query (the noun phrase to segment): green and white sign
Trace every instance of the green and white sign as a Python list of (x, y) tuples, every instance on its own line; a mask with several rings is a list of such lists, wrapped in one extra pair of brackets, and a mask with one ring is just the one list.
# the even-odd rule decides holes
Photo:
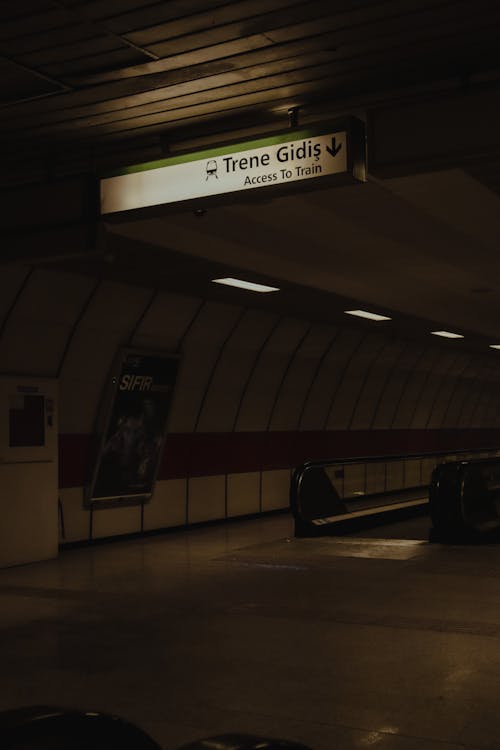
[(352, 168), (350, 134), (348, 129), (335, 130), (331, 127), (322, 133), (320, 128), (284, 133), (266, 138), (177, 156), (128, 168), (122, 173), (101, 180), (101, 214), (109, 214), (233, 193), (291, 184), (349, 172)]

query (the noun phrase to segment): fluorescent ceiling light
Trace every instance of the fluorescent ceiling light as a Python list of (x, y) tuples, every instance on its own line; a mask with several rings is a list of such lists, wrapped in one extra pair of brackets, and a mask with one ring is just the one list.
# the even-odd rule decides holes
[(246, 281), (230, 277), (217, 279), (212, 279), (212, 282), (232, 286), (256, 292), (265, 293), (279, 291), (279, 288)]
[(498, 349), (500, 349), (500, 345), (489, 345), (489, 348)]
[(348, 311), (343, 311), (347, 314), (353, 315), (359, 317), (377, 321), (391, 320), (391, 318), (389, 317), (377, 314), (362, 310), (350, 310)]
[(433, 330), (432, 335), (440, 336), (442, 337), (455, 339), (458, 338), (464, 338), (464, 336), (460, 334), (453, 333), (448, 331), (434, 331)]

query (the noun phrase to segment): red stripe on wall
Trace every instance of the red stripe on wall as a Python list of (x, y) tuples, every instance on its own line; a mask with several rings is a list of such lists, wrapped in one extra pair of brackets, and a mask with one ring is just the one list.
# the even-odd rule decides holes
[[(344, 458), (357, 456), (386, 455), (479, 449), (500, 446), (500, 429), (451, 429), (447, 430), (385, 430), (257, 432), (170, 434), (167, 438), (158, 479), (167, 479), (292, 468), (307, 460)], [(59, 480), (61, 488), (82, 486), (86, 483), (92, 466), (93, 444), (91, 436), (80, 434), (62, 434), (59, 439)]]

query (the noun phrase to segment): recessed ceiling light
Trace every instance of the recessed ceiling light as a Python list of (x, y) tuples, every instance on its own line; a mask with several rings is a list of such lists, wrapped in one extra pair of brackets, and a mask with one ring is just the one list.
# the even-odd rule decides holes
[(460, 334), (453, 333), (448, 331), (433, 331), (432, 334), (433, 335), (454, 339), (460, 338), (464, 338), (464, 336)]
[(378, 321), (391, 320), (390, 317), (377, 314), (362, 310), (350, 310), (348, 311), (343, 311), (347, 314), (372, 320)]
[(212, 282), (231, 286), (255, 292), (265, 293), (279, 291), (279, 288), (247, 281), (230, 277), (217, 279), (212, 279)]
[(500, 349), (500, 345), (489, 345), (489, 348), (498, 349)]

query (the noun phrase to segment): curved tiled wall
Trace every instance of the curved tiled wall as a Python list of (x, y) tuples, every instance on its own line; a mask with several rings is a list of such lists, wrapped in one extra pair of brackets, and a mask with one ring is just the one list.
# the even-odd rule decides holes
[[(230, 305), (61, 272), (8, 267), (0, 280), (0, 373), (58, 377), (60, 397), (61, 495), (68, 541), (86, 538), (89, 532), (88, 513), (81, 507), (90, 439), (114, 355), (122, 345), (181, 352), (179, 375), (169, 421), (169, 435), (159, 481), (152, 501), (144, 509), (144, 527), (149, 529), (286, 507), (291, 467), (307, 458), (479, 447), (495, 443), (500, 433), (500, 373), (491, 357), (473, 357), (430, 342), (427, 346), (391, 338), (378, 328), (374, 333), (295, 318), (252, 308)], [(95, 536), (138, 531), (141, 521), (139, 508), (98, 510), (94, 515)]]

